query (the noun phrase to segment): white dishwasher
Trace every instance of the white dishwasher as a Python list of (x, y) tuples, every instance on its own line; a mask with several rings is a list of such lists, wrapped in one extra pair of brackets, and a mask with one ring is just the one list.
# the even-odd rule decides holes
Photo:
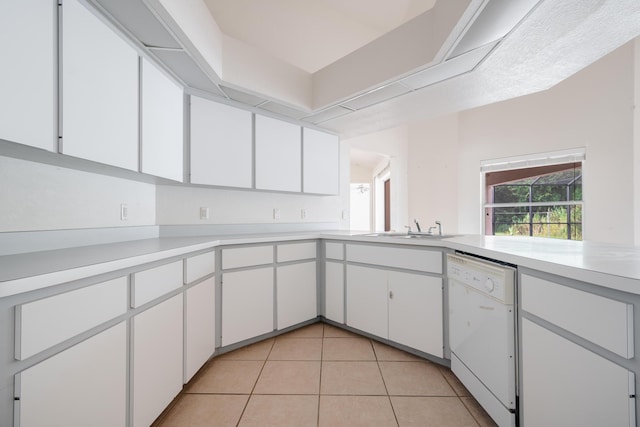
[(514, 301), (516, 270), (512, 267), (457, 254), (447, 254), (447, 262), (449, 310), (449, 341), (451, 352), (451, 368), (454, 373), (499, 426), (516, 426), (516, 377), (515, 312)]

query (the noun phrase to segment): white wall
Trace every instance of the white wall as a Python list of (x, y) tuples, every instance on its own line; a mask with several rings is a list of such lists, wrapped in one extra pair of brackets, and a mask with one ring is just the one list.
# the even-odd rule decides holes
[(452, 233), (458, 230), (458, 136), (458, 114), (454, 114), (428, 121), (410, 123), (409, 128), (408, 186), (409, 193), (408, 202), (408, 211), (410, 222), (417, 218), (423, 230), (427, 230), (429, 226), (433, 226), (436, 220), (441, 221), (444, 233)]
[[(310, 196), (295, 194), (260, 192), (180, 186), (171, 186), (159, 185), (156, 190), (157, 206), (157, 220), (159, 225), (196, 224), (200, 225), (211, 224), (295, 223), (314, 222), (340, 222), (343, 208), (341, 196)], [(210, 220), (200, 220), (199, 215), (200, 207), (210, 207)], [(272, 213), (275, 208), (280, 209), (280, 219), (275, 220)], [(306, 209), (306, 219), (301, 219), (301, 209)]]
[(352, 148), (380, 153), (389, 157), (389, 161), (391, 174), (391, 230), (403, 231), (405, 226), (409, 224), (407, 212), (408, 198), (408, 181), (407, 170), (408, 148), (408, 129), (406, 125), (371, 134), (358, 137), (342, 141), (343, 143)]
[[(629, 244), (638, 243), (638, 219), (640, 215), (639, 138), (636, 132), (634, 157), (634, 46), (631, 42), (547, 91), (465, 111), (441, 118), (411, 124), (409, 128), (409, 212), (411, 216), (431, 215), (432, 210), (438, 212), (445, 226), (454, 212), (458, 213), (457, 230), (454, 221), (446, 228), (447, 232), (478, 234), (482, 232), (481, 188), (480, 161), (580, 147), (586, 147), (586, 161), (584, 171), (584, 240)], [(443, 203), (435, 208), (429, 198), (441, 199)], [(435, 157), (442, 159), (434, 164), (428, 162)], [(457, 156), (457, 166), (453, 161)]]
[(459, 176), (459, 231), (463, 233), (477, 233), (481, 231), (480, 188), (479, 163), (483, 160), (586, 146), (586, 161), (584, 171), (584, 240), (633, 244), (634, 203), (633, 197), (633, 44), (627, 44), (594, 64), (547, 91), (467, 111), (460, 113), (459, 138), (460, 151)]
[(350, 176), (350, 183), (372, 183), (373, 179), (373, 172), (371, 168), (360, 165), (351, 165)]
[[(155, 225), (155, 189), (154, 185), (137, 182), (37, 163), (0, 156), (0, 232), (116, 227), (151, 225)], [(120, 220), (120, 203), (127, 203), (129, 216), (125, 222)]]
[[(348, 147), (341, 143), (340, 150), (340, 196), (317, 196), (294, 194), (199, 187), (157, 185), (156, 190), (157, 212), (157, 225), (177, 225), (242, 224), (337, 223), (341, 229), (349, 229), (349, 180), (350, 172)], [(210, 215), (209, 220), (200, 220), (199, 213), (201, 207), (209, 207)], [(280, 209), (280, 219), (275, 220), (273, 216), (273, 208)], [(301, 217), (301, 209), (306, 209), (306, 219)]]

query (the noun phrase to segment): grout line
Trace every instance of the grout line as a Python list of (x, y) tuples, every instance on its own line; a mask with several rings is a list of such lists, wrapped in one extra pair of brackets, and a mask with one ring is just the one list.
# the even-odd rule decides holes
[(246, 402), (238, 420), (237, 426), (239, 425), (251, 399), (254, 393), (255, 388), (264, 370), (267, 361), (272, 351), (275, 344), (275, 339), (271, 341), (271, 346), (264, 360), (260, 371), (248, 396), (247, 402)]
[(324, 351), (325, 329), (326, 325), (323, 323), (322, 330), (321, 341), (320, 364), (319, 382), (318, 393), (317, 416), (316, 425), (319, 427), (320, 425), (320, 415), (321, 411), (320, 408), (321, 404), (322, 388), (322, 377), (324, 358)]
[(390, 393), (389, 392), (380, 364), (381, 361), (379, 359), (374, 346), (372, 340), (369, 341), (374, 353), (375, 359), (383, 384), (385, 388), (386, 396), (393, 413), (396, 423), (399, 427), (399, 420), (392, 402)]

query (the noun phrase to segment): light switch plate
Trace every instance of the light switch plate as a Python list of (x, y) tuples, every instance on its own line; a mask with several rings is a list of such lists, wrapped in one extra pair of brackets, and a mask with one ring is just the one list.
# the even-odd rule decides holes
[(279, 220), (281, 217), (280, 209), (276, 208), (274, 208), (273, 211), (273, 219), (275, 220)]

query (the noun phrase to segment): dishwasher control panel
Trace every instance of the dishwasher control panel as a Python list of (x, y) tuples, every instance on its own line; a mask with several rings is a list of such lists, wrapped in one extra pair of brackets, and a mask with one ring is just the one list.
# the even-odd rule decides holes
[(447, 275), (449, 280), (454, 280), (492, 297), (500, 301), (505, 304), (514, 304), (514, 292), (516, 272), (514, 268), (481, 260), (459, 255), (447, 254)]

